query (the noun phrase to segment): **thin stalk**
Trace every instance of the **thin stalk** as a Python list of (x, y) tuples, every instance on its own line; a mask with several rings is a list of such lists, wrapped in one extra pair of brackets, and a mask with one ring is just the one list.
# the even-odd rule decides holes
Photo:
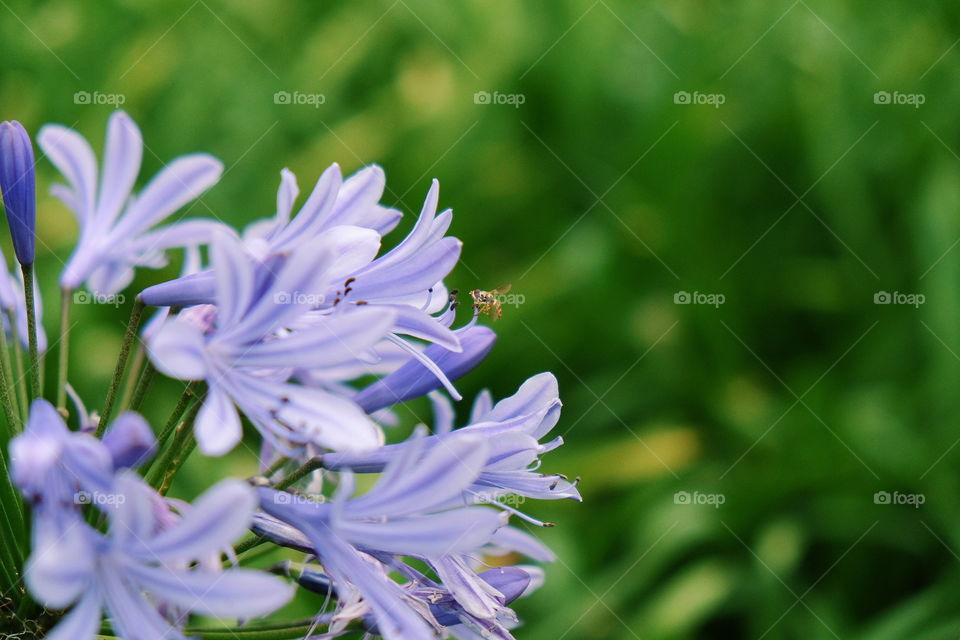
[(12, 310), (8, 312), (9, 323), (12, 328), (11, 334), (14, 338), (12, 347), (14, 354), (15, 374), (16, 378), (13, 382), (18, 393), (20, 413), (22, 422), (26, 422), (29, 406), (26, 383), (26, 374), (23, 359), (23, 350), (20, 338), (19, 323), (15, 313)]
[(0, 366), (0, 376), (2, 376), (2, 400), (7, 421), (7, 434), (2, 446), (6, 452), (6, 444), (10, 438), (23, 429), (20, 421), (17, 396), (14, 388), (12, 379), (13, 373), (10, 366), (9, 353), (5, 332), (0, 329)]
[(193, 449), (195, 442), (193, 431), (193, 424), (203, 404), (203, 396), (201, 396), (188, 413), (186, 417), (178, 426), (169, 447), (163, 452), (162, 457), (156, 468), (153, 468), (148, 480), (149, 484), (156, 487), (161, 495), (165, 495), (175, 474)]
[(289, 461), (289, 457), (281, 456), (277, 461), (266, 470), (264, 472), (262, 476), (268, 479), (272, 475), (278, 471), (285, 464)]
[(109, 422), (116, 396), (122, 380), (133, 341), (136, 339), (145, 304), (138, 295), (135, 301), (134, 305), (123, 341), (112, 381), (108, 390), (97, 431), (96, 436), (101, 437)]
[(41, 385), (39, 365), (39, 357), (37, 337), (36, 314), (34, 295), (34, 273), (33, 264), (21, 265), (21, 271), (23, 275), (27, 322), (30, 371), (31, 398), (41, 398)]
[[(189, 383), (160, 434), (157, 438), (158, 447), (162, 448), (170, 436), (174, 431), (180, 419), (186, 410), (189, 404), (196, 396), (196, 390), (197, 382)], [(156, 457), (144, 464), (140, 471), (142, 477), (146, 478), (153, 464), (156, 460)]]
[(235, 545), (234, 550), (235, 554), (238, 556), (268, 541), (266, 538), (257, 534), (253, 534), (253, 536), (246, 539)]
[(157, 372), (154, 366), (148, 362), (141, 375), (130, 405), (130, 410), (137, 411), (141, 405), (148, 389)]
[(281, 490), (286, 489), (310, 473), (321, 468), (322, 468), (322, 456), (315, 456), (306, 462), (277, 483), (274, 489)]
[(73, 291), (64, 287), (61, 291), (60, 337), (59, 341), (57, 389), (56, 393), (57, 407), (62, 413), (66, 411), (66, 386), (68, 375), (69, 343), (70, 333), (70, 315)]
[(134, 391), (135, 387), (139, 382), (139, 377), (142, 372), (142, 368), (146, 359), (146, 354), (143, 344), (139, 343), (136, 349), (131, 367), (131, 373), (127, 377), (120, 403), (121, 410), (124, 410), (130, 406), (130, 401)]

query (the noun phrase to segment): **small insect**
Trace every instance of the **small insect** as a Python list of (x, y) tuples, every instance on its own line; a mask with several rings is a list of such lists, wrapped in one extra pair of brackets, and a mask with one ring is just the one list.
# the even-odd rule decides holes
[(477, 289), (470, 292), (473, 301), (473, 305), (477, 312), (481, 314), (488, 315), (495, 321), (502, 316), (502, 309), (500, 296), (510, 291), (512, 285), (508, 284), (489, 291), (485, 291)]

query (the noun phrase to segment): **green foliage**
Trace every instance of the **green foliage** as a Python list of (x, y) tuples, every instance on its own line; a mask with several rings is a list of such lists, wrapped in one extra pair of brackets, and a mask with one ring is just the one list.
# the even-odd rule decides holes
[[(542, 591), (519, 604), (526, 639), (758, 637), (775, 638), (954, 638), (960, 633), (958, 491), (957, 373), (960, 368), (960, 125), (957, 114), (960, 11), (946, 3), (787, 2), (743, 3), (517, 0), (294, 2), (200, 0), (87, 2), (17, 0), (0, 9), (0, 105), (34, 132), (43, 122), (62, 122), (100, 140), (110, 105), (75, 104), (74, 92), (117, 94), (145, 132), (145, 176), (179, 153), (205, 149), (225, 160), (224, 180), (188, 213), (243, 224), (272, 212), (280, 168), (291, 167), (306, 192), (324, 167), (337, 160), (348, 171), (376, 161), (388, 171), (387, 202), (415, 214), (432, 176), (441, 179), (441, 205), (455, 207), (454, 233), (465, 241), (463, 260), (450, 282), (463, 291), (511, 283), (525, 304), (504, 309), (498, 345), (488, 362), (459, 384), (468, 397), (483, 387), (508, 395), (528, 374), (551, 369), (560, 377), (566, 412), (558, 428), (568, 444), (547, 459), (548, 470), (582, 475), (585, 502), (525, 506), (559, 526), (542, 534), (560, 554)], [(100, 356), (71, 362), (70, 380), (92, 405), (110, 377), (127, 314), (90, 305), (74, 307), (75, 319), (89, 326), (75, 337), (74, 352)], [(49, 293), (74, 239), (75, 225), (60, 204), (44, 193), (40, 205), (39, 278)], [(213, 462), (194, 455), (173, 490), (194, 495), (218, 473), (249, 474), (251, 451)], [(155, 386), (144, 406), (148, 415), (167, 415), (183, 388), (167, 380)], [(724, 295), (720, 307), (673, 304), (678, 291)], [(925, 295), (921, 306), (873, 304), (880, 291)], [(924, 95), (924, 105), (875, 104), (877, 91)], [(878, 492), (924, 495), (923, 506), (874, 504)], [(722, 105), (676, 104), (677, 91), (724, 95)], [(677, 492), (724, 495), (723, 505), (675, 504)], [(474, 103), (478, 91), (523, 95), (523, 105)], [(277, 91), (324, 96), (323, 104), (275, 104)], [(45, 325), (54, 336), (57, 304), (48, 297)], [(176, 263), (163, 274), (140, 273), (139, 286), (176, 273)], [(426, 416), (426, 405), (413, 403), (406, 422)], [(41, 160), (39, 184), (50, 184), (53, 169)], [(310, 602), (297, 602), (289, 611), (310, 615)]]

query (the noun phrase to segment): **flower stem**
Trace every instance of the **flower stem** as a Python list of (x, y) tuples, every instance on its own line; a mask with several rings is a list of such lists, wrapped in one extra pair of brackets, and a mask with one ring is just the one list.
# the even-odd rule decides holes
[(8, 320), (11, 327), (11, 335), (14, 337), (12, 347), (14, 355), (14, 362), (15, 370), (13, 373), (13, 384), (18, 395), (21, 420), (21, 424), (26, 422), (29, 406), (29, 401), (27, 396), (26, 379), (26, 375), (23, 360), (23, 349), (20, 337), (19, 323), (15, 313), (12, 310), (8, 312)]
[(136, 386), (139, 382), (146, 356), (144, 347), (141, 342), (136, 348), (131, 366), (131, 371), (127, 378), (119, 405), (122, 411), (129, 407), (132, 396)]
[(7, 440), (22, 429), (22, 424), (20, 420), (17, 395), (13, 383), (13, 372), (11, 366), (8, 347), (5, 332), (0, 329), (0, 375), (2, 379), (2, 400), (7, 421), (7, 434), (2, 444), (4, 452), (6, 451)]
[(37, 335), (33, 264), (25, 264), (20, 266), (23, 276), (27, 323), (31, 394), (32, 399), (41, 397), (41, 384), (39, 366), (39, 359)]
[[(188, 384), (185, 390), (163, 429), (157, 437), (158, 446), (162, 448), (176, 427), (191, 401), (196, 397), (196, 388), (198, 383), (194, 381)], [(147, 462), (140, 470), (142, 477), (147, 478), (150, 470), (157, 457)]]
[(60, 338), (59, 343), (57, 388), (56, 393), (56, 406), (62, 413), (66, 411), (66, 386), (68, 374), (70, 326), (69, 322), (73, 291), (64, 287), (61, 291)]
[(152, 363), (148, 362), (143, 370), (129, 406), (130, 410), (134, 411), (138, 411), (141, 405), (147, 391), (157, 371)]
[(148, 478), (148, 483), (156, 487), (160, 495), (165, 495), (169, 488), (173, 478), (196, 444), (193, 432), (193, 424), (203, 404), (204, 393), (199, 396), (197, 401), (190, 410), (186, 417), (177, 427), (173, 435), (173, 439), (163, 453), (156, 467), (151, 469), (151, 473)]
[(322, 468), (322, 456), (315, 456), (306, 462), (277, 483), (274, 487), (278, 490), (286, 489), (307, 475), (318, 469)]
[(98, 438), (102, 436), (109, 422), (117, 393), (121, 383), (132, 344), (137, 335), (145, 305), (138, 295), (135, 301), (134, 305), (123, 341), (112, 381), (107, 393), (96, 434)]

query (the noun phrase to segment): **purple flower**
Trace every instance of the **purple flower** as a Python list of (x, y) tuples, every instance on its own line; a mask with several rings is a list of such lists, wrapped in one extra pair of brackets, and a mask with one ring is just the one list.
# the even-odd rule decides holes
[(74, 290), (84, 283), (97, 294), (110, 295), (126, 287), (132, 281), (134, 268), (140, 265), (158, 269), (166, 264), (164, 249), (205, 243), (212, 229), (219, 224), (208, 220), (186, 220), (155, 230), (151, 229), (215, 184), (222, 174), (222, 163), (208, 154), (192, 154), (175, 159), (153, 178), (139, 194), (132, 196), (132, 189), (141, 165), (143, 143), (139, 129), (126, 113), (118, 110), (109, 119), (99, 185), (97, 181), (97, 165), (93, 151), (85, 139), (75, 131), (59, 125), (45, 125), (38, 134), (38, 144), (67, 180), (68, 185), (56, 185), (52, 191), (76, 215), (80, 228), (80, 236), (74, 252), (61, 275), (61, 287)]
[[(441, 420), (440, 432), (425, 438), (423, 446), (427, 448), (443, 448), (450, 438), (471, 434), (488, 443), (488, 457), (474, 482), (466, 489), (465, 500), (498, 504), (497, 498), (511, 494), (538, 499), (581, 499), (575, 483), (560, 475), (538, 474), (539, 456), (561, 445), (562, 437), (541, 445), (539, 441), (557, 424), (561, 407), (556, 380), (551, 373), (542, 373), (527, 380), (514, 395), (490, 407), (488, 396), (482, 395), (478, 400), (469, 425), (451, 432)], [(381, 472), (393, 457), (402, 455), (404, 444), (395, 444), (364, 453), (330, 453), (323, 456), (324, 467), (335, 470), (350, 469), (357, 472)]]
[(475, 479), (487, 457), (487, 445), (484, 440), (467, 435), (449, 439), (443, 447), (425, 448), (425, 438), (415, 435), (386, 467), (376, 485), (366, 494), (352, 499), (353, 476), (348, 473), (341, 476), (342, 482), (331, 503), (319, 503), (264, 488), (260, 489), (260, 503), (263, 510), (301, 532), (310, 543), (330, 576), (341, 599), (348, 600), (353, 589), (358, 590), (371, 612), (379, 633), (388, 638), (431, 638), (427, 606), (387, 577), (385, 568), (377, 560), (394, 555), (410, 555), (436, 557), (473, 551), (488, 543), (505, 521), (495, 510), (470, 506), (451, 507), (452, 503)]
[(0, 124), (0, 188), (17, 260), (22, 265), (33, 265), (35, 254), (36, 199), (35, 188), (35, 166), (32, 144), (28, 133), (18, 121), (5, 121)]
[(47, 636), (48, 640), (88, 640), (98, 634), (103, 610), (108, 612), (113, 630), (127, 640), (183, 639), (177, 628), (189, 612), (216, 617), (248, 618), (264, 615), (287, 603), (293, 593), (289, 585), (277, 578), (251, 569), (212, 570), (202, 562), (191, 569), (191, 562), (218, 555), (220, 551), (241, 535), (249, 523), (256, 501), (252, 488), (238, 480), (225, 480), (210, 489), (174, 521), (161, 518), (157, 512), (166, 511), (162, 498), (130, 471), (121, 471), (116, 480), (117, 494), (110, 515), (110, 530), (106, 536), (89, 527), (77, 516), (65, 527), (55, 527), (42, 519), (35, 525), (33, 551), (27, 565), (26, 582), (33, 596), (45, 606), (59, 609), (77, 603)]
[[(330, 270), (335, 268), (343, 248), (332, 239), (329, 244), (304, 247), (265, 266), (253, 260), (236, 238), (220, 231), (212, 242), (213, 272), (216, 278), (216, 316), (212, 326), (192, 321), (189, 311), (167, 322), (149, 342), (149, 356), (160, 371), (175, 378), (207, 381), (208, 393), (195, 425), (199, 447), (208, 455), (222, 455), (236, 445), (242, 436), (237, 406), (276, 447), (289, 451), (289, 444), (312, 443), (332, 449), (356, 450), (375, 447), (383, 441), (379, 429), (354, 402), (330, 392), (287, 382), (294, 369), (322, 369), (358, 359), (387, 334), (395, 316), (389, 309), (354, 307), (347, 312), (334, 309), (308, 328), (291, 332), (286, 329), (315, 303)], [(205, 313), (198, 306), (192, 315)]]
[(80, 491), (108, 493), (111, 489), (113, 464), (109, 451), (100, 441), (88, 434), (69, 430), (57, 410), (47, 400), (37, 399), (32, 403), (25, 431), (10, 441), (11, 476), (27, 501), (45, 509), (56, 509), (58, 505), (75, 505)]

